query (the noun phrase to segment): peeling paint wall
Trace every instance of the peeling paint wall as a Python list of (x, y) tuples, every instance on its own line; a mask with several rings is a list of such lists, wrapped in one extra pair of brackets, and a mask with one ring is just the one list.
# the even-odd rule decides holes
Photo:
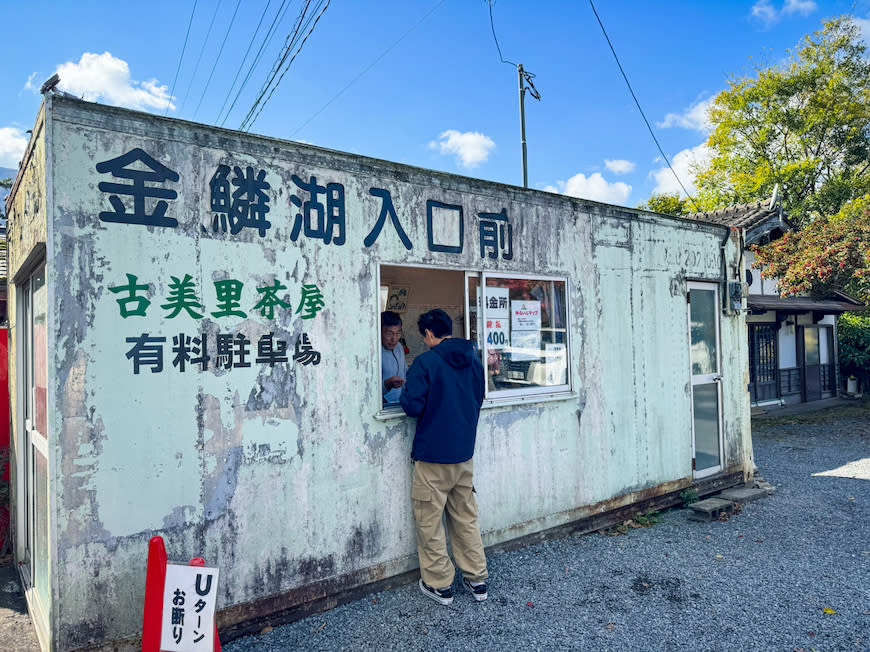
[[(445, 174), (55, 97), (49, 103), (52, 201), (49, 207), (53, 325), (50, 337), (53, 395), (49, 439), (52, 454), (53, 533), (57, 549), (52, 635), (58, 650), (135, 635), (141, 624), (145, 554), (150, 536), (163, 535), (171, 560), (200, 555), (221, 569), (220, 608), (228, 607), (366, 570), (369, 581), (413, 569), (417, 564), (409, 498), (413, 420), (375, 418), (380, 409), (379, 373), (378, 266), (402, 264), (464, 270), (565, 275), (569, 280), (572, 394), (561, 400), (489, 406), (482, 412), (475, 462), (484, 543), (493, 544), (582, 518), (600, 501), (630, 502), (633, 492), (692, 480), (691, 397), (686, 295), (687, 280), (722, 281), (722, 228)], [(165, 201), (172, 228), (112, 221), (99, 216), (119, 211), (104, 183), (133, 183), (107, 171), (112, 161), (139, 148), (179, 177), (159, 184), (178, 193)], [(745, 371), (746, 347), (743, 317), (722, 315), (726, 468), (752, 471)], [(209, 190), (221, 165), (266, 172), (270, 227), (261, 234), (256, 227), (222, 231)], [(345, 230), (331, 230), (332, 242), (294, 230), (299, 184), (316, 179), (329, 217), (328, 193), (343, 189)], [(430, 250), (425, 205), (430, 200), (464, 207), (464, 244), (456, 254)], [(514, 258), (480, 256), (477, 214), (505, 210), (513, 226)], [(247, 366), (223, 367), (214, 348), (220, 334), (248, 339)], [(205, 370), (188, 360), (184, 372), (173, 362), (187, 337), (207, 341), (212, 359)], [(389, 215), (371, 247), (366, 245), (383, 205), (372, 189), (387, 189), (411, 247), (407, 249)], [(261, 337), (288, 343), (286, 363), (255, 363)], [(244, 284), (237, 314), (223, 315), (217, 287), (233, 279)], [(172, 310), (172, 295), (187, 279), (202, 318)], [(286, 305), (268, 316), (253, 306), (277, 280)], [(309, 320), (298, 309), (305, 285), (322, 293), (323, 307)], [(303, 342), (321, 355), (317, 365), (291, 359)], [(737, 242), (728, 240), (724, 253), (729, 268), (737, 263)], [(152, 347), (135, 373), (135, 346)], [(162, 369), (157, 371), (153, 347), (162, 349)], [(150, 197), (144, 210), (151, 214), (159, 198)]]

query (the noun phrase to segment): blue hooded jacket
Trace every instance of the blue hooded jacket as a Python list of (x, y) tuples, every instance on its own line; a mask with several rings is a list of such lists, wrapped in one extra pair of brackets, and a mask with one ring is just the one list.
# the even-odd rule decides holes
[(411, 456), (414, 460), (442, 464), (454, 464), (469, 460), (473, 456), (480, 408), (484, 397), (484, 371), (470, 341), (450, 337), (416, 358), (407, 373), (406, 383), (400, 396), (400, 404), (407, 415), (418, 418)]

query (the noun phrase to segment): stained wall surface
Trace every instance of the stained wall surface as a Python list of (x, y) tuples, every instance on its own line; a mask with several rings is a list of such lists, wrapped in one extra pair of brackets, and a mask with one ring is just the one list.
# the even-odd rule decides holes
[[(163, 535), (171, 560), (200, 556), (221, 569), (219, 607), (227, 609), (317, 583), (342, 577), (349, 586), (411, 570), (417, 564), (409, 497), (414, 420), (380, 415), (378, 270), (382, 264), (567, 277), (571, 392), (551, 399), (488, 403), (482, 412), (475, 461), (481, 525), (486, 545), (545, 530), (653, 492), (689, 485), (692, 478), (692, 430), (687, 281), (719, 282), (737, 263), (737, 243), (720, 227), (429, 171), (51, 96), (48, 100), (52, 200), (47, 209), (50, 301), (50, 447), (54, 589), (51, 634), (59, 650), (136, 635), (141, 623), (145, 553), (150, 536)], [(752, 472), (745, 364), (745, 326), (740, 314), (721, 314), (724, 471)], [(500, 213), (511, 226), (512, 247), (481, 247), (481, 221)]]

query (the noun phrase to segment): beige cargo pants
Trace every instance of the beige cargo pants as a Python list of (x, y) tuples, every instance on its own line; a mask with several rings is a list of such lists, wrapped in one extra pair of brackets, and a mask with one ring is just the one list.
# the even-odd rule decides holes
[(455, 569), (448, 556), (442, 515), (446, 524), (454, 559), (465, 578), (472, 582), (483, 582), (488, 576), (485, 556), (478, 523), (477, 507), (473, 492), (473, 459), (459, 464), (438, 464), (415, 461), (411, 494), (416, 525), (416, 534), (421, 575), (423, 582), (434, 588), (445, 588), (453, 584)]

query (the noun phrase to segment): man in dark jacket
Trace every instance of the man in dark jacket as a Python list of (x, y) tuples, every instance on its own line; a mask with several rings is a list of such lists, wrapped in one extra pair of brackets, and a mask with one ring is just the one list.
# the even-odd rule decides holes
[(446, 523), (454, 558), (463, 575), (463, 582), (478, 602), (487, 598), (487, 568), (477, 517), (477, 507), (473, 492), (473, 456), (479, 413), (484, 394), (484, 374), (482, 365), (469, 341), (452, 337), (452, 320), (443, 310), (434, 309), (418, 317), (418, 328), (430, 350), (418, 356), (407, 373), (406, 383), (400, 397), (400, 404), (407, 415), (418, 418), (411, 456), (414, 461), (412, 497), (421, 574), (419, 585), (424, 594), (444, 605), (452, 604), (455, 569), (447, 551), (442, 515)]

